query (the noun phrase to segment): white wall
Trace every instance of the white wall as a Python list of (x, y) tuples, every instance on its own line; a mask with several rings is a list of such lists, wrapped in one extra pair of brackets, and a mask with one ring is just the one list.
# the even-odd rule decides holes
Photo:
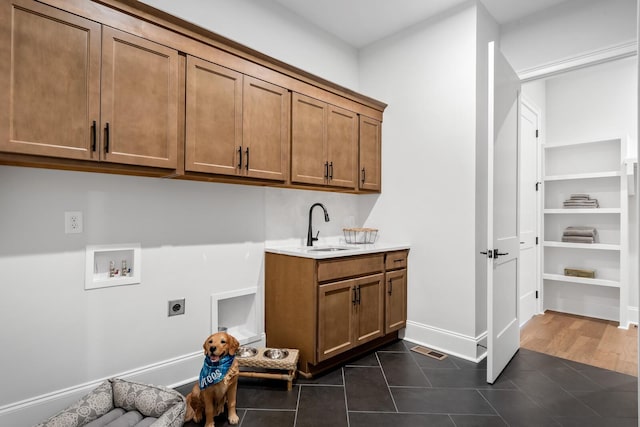
[(501, 27), (501, 41), (503, 52), (514, 68), (518, 72), (572, 57), (589, 53), (623, 43), (636, 40), (636, 0), (570, 0), (557, 6), (506, 25)]
[(547, 80), (546, 85), (547, 120), (547, 143), (551, 144), (566, 141), (602, 139), (613, 136), (630, 136), (634, 143), (629, 149), (630, 156), (635, 156), (637, 136), (636, 75), (637, 70), (636, 57), (603, 64), (575, 71)]
[(272, 0), (180, 0), (140, 0), (145, 3), (219, 34), (258, 51), (353, 90), (358, 90), (358, 73), (357, 50), (334, 36), (305, 21), (300, 17)]
[[(627, 157), (637, 157), (637, 58), (635, 57), (586, 68), (546, 80), (546, 113), (547, 121), (546, 142), (551, 145), (563, 142), (596, 140), (630, 136)], [(637, 322), (638, 318), (638, 219), (635, 198), (629, 198), (629, 265), (630, 269), (629, 286), (630, 319)], [(547, 292), (545, 296), (545, 305), (553, 308), (553, 298), (562, 298), (561, 289), (556, 289), (553, 293)], [(617, 298), (611, 297), (602, 291), (602, 299), (616, 305)]]
[[(3, 202), (0, 253), (0, 267), (4, 272), (0, 314), (4, 347), (12, 350), (1, 352), (0, 361), (3, 371), (3, 383), (13, 386), (0, 388), (0, 403), (5, 404), (199, 351), (200, 342), (210, 333), (209, 296), (213, 293), (261, 285), (265, 226), (264, 191), (258, 188), (75, 172), (68, 172), (1, 166), (0, 171), (0, 198)], [(142, 248), (142, 284), (84, 291), (85, 245), (139, 243)], [(84, 233), (64, 235), (64, 211), (84, 212)], [(167, 301), (176, 298), (186, 298), (186, 315), (167, 318)]]
[(388, 103), (383, 125), (383, 190), (380, 196), (360, 197), (360, 211), (367, 223), (378, 226), (384, 235), (411, 242), (407, 338), (475, 357), (475, 257), (476, 97), (476, 6), (471, 2), (363, 49), (360, 55), (360, 87), (363, 92)]

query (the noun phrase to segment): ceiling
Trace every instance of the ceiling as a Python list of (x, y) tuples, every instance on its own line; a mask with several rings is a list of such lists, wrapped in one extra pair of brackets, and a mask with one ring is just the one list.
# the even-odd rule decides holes
[[(469, 0), (321, 0), (275, 0), (276, 2), (320, 28), (336, 36), (356, 48), (360, 48), (440, 13)], [(504, 24), (567, 1), (566, 0), (481, 0), (499, 24)]]

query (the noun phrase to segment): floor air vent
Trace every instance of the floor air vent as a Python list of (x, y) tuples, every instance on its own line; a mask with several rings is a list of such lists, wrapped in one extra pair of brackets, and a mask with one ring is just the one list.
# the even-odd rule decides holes
[(448, 356), (447, 355), (422, 346), (416, 346), (411, 348), (411, 351), (413, 351), (433, 358), (438, 360), (442, 360), (446, 358)]

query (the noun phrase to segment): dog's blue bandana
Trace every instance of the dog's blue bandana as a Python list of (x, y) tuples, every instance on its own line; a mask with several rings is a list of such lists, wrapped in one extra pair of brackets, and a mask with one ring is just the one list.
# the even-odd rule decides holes
[(220, 358), (218, 362), (211, 361), (209, 357), (205, 356), (204, 363), (199, 376), (199, 386), (201, 390), (219, 382), (225, 377), (235, 358), (235, 355), (227, 355), (221, 358)]

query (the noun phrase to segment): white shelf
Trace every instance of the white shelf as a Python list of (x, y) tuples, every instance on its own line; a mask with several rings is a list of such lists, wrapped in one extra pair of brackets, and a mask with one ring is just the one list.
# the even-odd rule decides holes
[[(603, 318), (609, 311), (618, 311), (620, 324), (625, 326), (628, 322), (627, 262), (628, 252), (628, 194), (627, 190), (631, 168), (623, 161), (626, 154), (626, 140), (618, 137), (604, 140), (577, 142), (548, 145), (544, 147), (543, 179), (544, 183), (542, 199), (547, 208), (543, 209), (542, 277), (544, 285), (548, 292), (544, 292), (544, 307), (578, 307), (576, 314)], [(600, 238), (609, 243), (576, 243), (560, 241), (563, 230), (569, 226), (589, 226), (599, 230)], [(586, 194), (600, 202), (601, 208), (563, 208), (563, 202), (573, 194)], [(597, 270), (604, 279), (566, 276), (562, 273), (564, 267), (577, 266)], [(607, 301), (599, 305), (590, 305), (585, 302), (600, 298), (602, 292), (614, 292), (587, 286), (567, 286), (570, 284), (586, 285), (619, 289), (617, 297), (608, 294)]]
[(571, 283), (585, 284), (589, 285), (611, 287), (616, 288), (620, 288), (620, 282), (609, 280), (600, 279), (594, 278), (587, 278), (568, 276), (557, 274), (543, 273), (543, 279), (548, 280)]
[(543, 212), (545, 214), (557, 214), (561, 215), (574, 214), (619, 214), (623, 211), (619, 208), (581, 208), (583, 209), (575, 208), (561, 208), (559, 209), (544, 209)]
[(577, 243), (554, 241), (544, 241), (543, 244), (546, 247), (555, 247), (562, 248), (581, 249), (604, 250), (615, 251), (621, 251), (621, 246), (617, 244), (590, 243)]
[(545, 176), (543, 181), (552, 181), (571, 180), (594, 179), (606, 178), (619, 177), (622, 175), (621, 171), (602, 171), (604, 172), (586, 173), (569, 174), (553, 175)]
[(545, 144), (543, 148), (547, 150), (561, 149), (569, 147), (585, 148), (591, 145), (598, 145), (607, 144), (618, 145), (620, 140), (619, 138), (610, 138), (612, 139), (597, 140), (577, 141), (573, 141), (550, 144), (549, 143)]

